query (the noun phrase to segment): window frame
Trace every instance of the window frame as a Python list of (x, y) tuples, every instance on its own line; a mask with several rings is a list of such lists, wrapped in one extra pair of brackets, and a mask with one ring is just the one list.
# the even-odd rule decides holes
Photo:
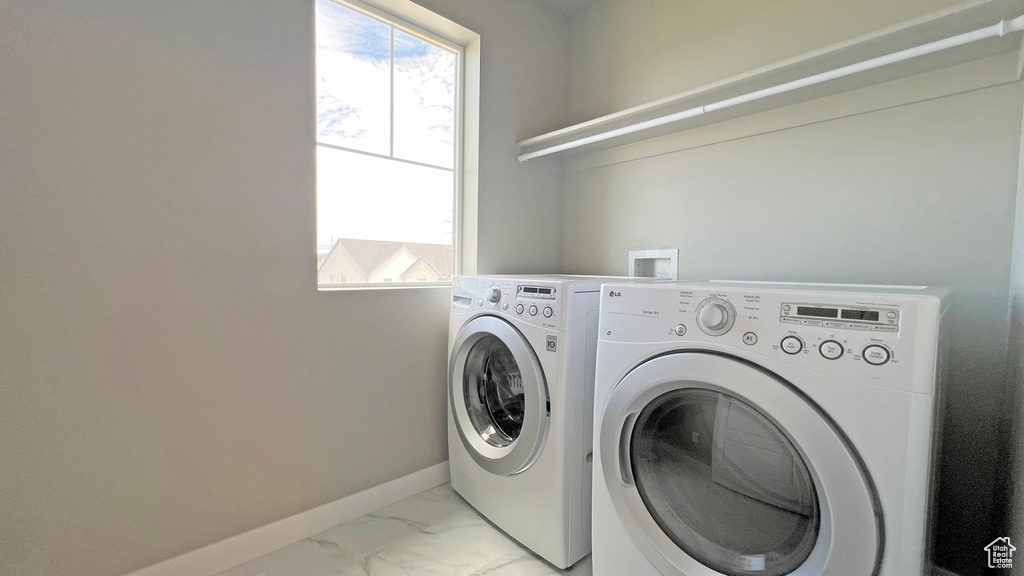
[[(454, 183), (452, 203), (452, 276), (476, 272), (477, 230), (476, 211), (478, 188), (476, 168), (479, 164), (480, 36), (457, 24), (408, 0), (326, 0), (363, 13), (410, 34), (438, 44), (458, 54), (454, 111), (453, 166), (451, 170)], [(318, 292), (340, 292), (356, 290), (394, 290), (399, 289), (449, 287), (451, 282), (403, 282), (319, 283), (319, 266), (313, 278)], [(318, 207), (316, 195), (316, 153), (320, 144), (316, 123), (316, 37), (313, 33), (313, 99), (314, 207), (314, 249), (316, 245), (316, 214)], [(353, 153), (402, 162), (421, 164), (403, 159), (324, 143), (329, 147)], [(449, 170), (444, 167), (422, 164), (436, 169)], [(390, 87), (392, 102), (394, 98), (393, 81)], [(315, 28), (316, 10), (314, 2), (313, 19)], [(472, 174), (467, 174), (467, 167), (472, 167)]]

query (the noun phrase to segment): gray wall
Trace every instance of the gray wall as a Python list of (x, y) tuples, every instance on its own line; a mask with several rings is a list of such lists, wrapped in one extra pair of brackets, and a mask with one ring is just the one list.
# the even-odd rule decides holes
[(562, 221), (561, 164), (549, 160), (527, 165), (516, 161), (516, 142), (530, 136), (563, 127), (566, 121), (568, 16), (555, 10), (540, 8), (538, 0), (414, 0), (419, 4), (480, 34), (483, 53), (481, 99), (481, 134), (480, 141), (481, 171), (478, 219), (478, 273), (551, 273), (560, 271), (562, 258), (560, 227)]
[[(130, 3), (99, 0), (0, 0), (0, 463), (0, 575), (118, 575), (445, 461), (446, 288), (317, 294), (314, 263), (312, 1), (240, 0)], [(548, 165), (517, 166), (513, 143), (529, 132), (546, 130), (565, 122), (565, 17), (528, 0), (430, 0), (423, 3), (483, 35), (483, 60), (479, 219), (479, 269), (554, 271), (560, 261), (560, 175)], [(518, 225), (537, 219), (528, 237)]]
[[(985, 81), (968, 88), (950, 86), (995, 64), (986, 61), (948, 74), (938, 73), (696, 130), (691, 134), (569, 160), (565, 184), (564, 260), (571, 271), (622, 273), (631, 249), (679, 248), (680, 277), (942, 285), (953, 287), (951, 380), (945, 401), (945, 448), (941, 457), (936, 556), (941, 565), (969, 575), (984, 571), (983, 546), (996, 537), (993, 521), (1005, 503), (994, 487), (1002, 444), (999, 429), (1005, 382), (1007, 302), (1018, 176), (1022, 90), (1019, 82)], [(947, 2), (777, 2), (641, 0), (628, 3), (601, 0), (572, 23), (570, 117), (578, 120), (664, 96), (936, 9)]]

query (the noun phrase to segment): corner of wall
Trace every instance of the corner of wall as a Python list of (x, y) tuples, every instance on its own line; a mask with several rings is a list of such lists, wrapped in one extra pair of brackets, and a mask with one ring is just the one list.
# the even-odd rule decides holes
[[(1007, 506), (1005, 521), (1007, 535), (1024, 551), (1024, 123), (1021, 132), (1020, 161), (1018, 167), (1018, 185), (1010, 282), (1010, 322), (1007, 393), (1007, 419), (1008, 423), (1007, 438), (1009, 451), (1007, 465), (1007, 479), (1004, 487)], [(1011, 571), (1014, 576), (1024, 576), (1024, 556), (1022, 556)]]

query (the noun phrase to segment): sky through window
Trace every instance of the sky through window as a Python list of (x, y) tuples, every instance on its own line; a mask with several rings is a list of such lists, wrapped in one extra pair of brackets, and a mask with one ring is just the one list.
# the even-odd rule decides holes
[(454, 234), (456, 112), (459, 52), (332, 0), (317, 0), (316, 42), (317, 218), (317, 247), (319, 263), (340, 239), (347, 239), (452, 245)]

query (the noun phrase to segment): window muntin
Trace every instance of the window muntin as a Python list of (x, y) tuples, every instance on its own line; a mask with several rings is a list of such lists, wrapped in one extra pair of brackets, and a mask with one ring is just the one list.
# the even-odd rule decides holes
[(396, 19), (387, 19), (356, 6), (333, 0), (317, 0), (317, 61), (317, 247), (318, 283), (321, 289), (349, 285), (448, 284), (455, 269), (455, 218), (458, 195), (460, 91), (462, 50), (456, 45)]

